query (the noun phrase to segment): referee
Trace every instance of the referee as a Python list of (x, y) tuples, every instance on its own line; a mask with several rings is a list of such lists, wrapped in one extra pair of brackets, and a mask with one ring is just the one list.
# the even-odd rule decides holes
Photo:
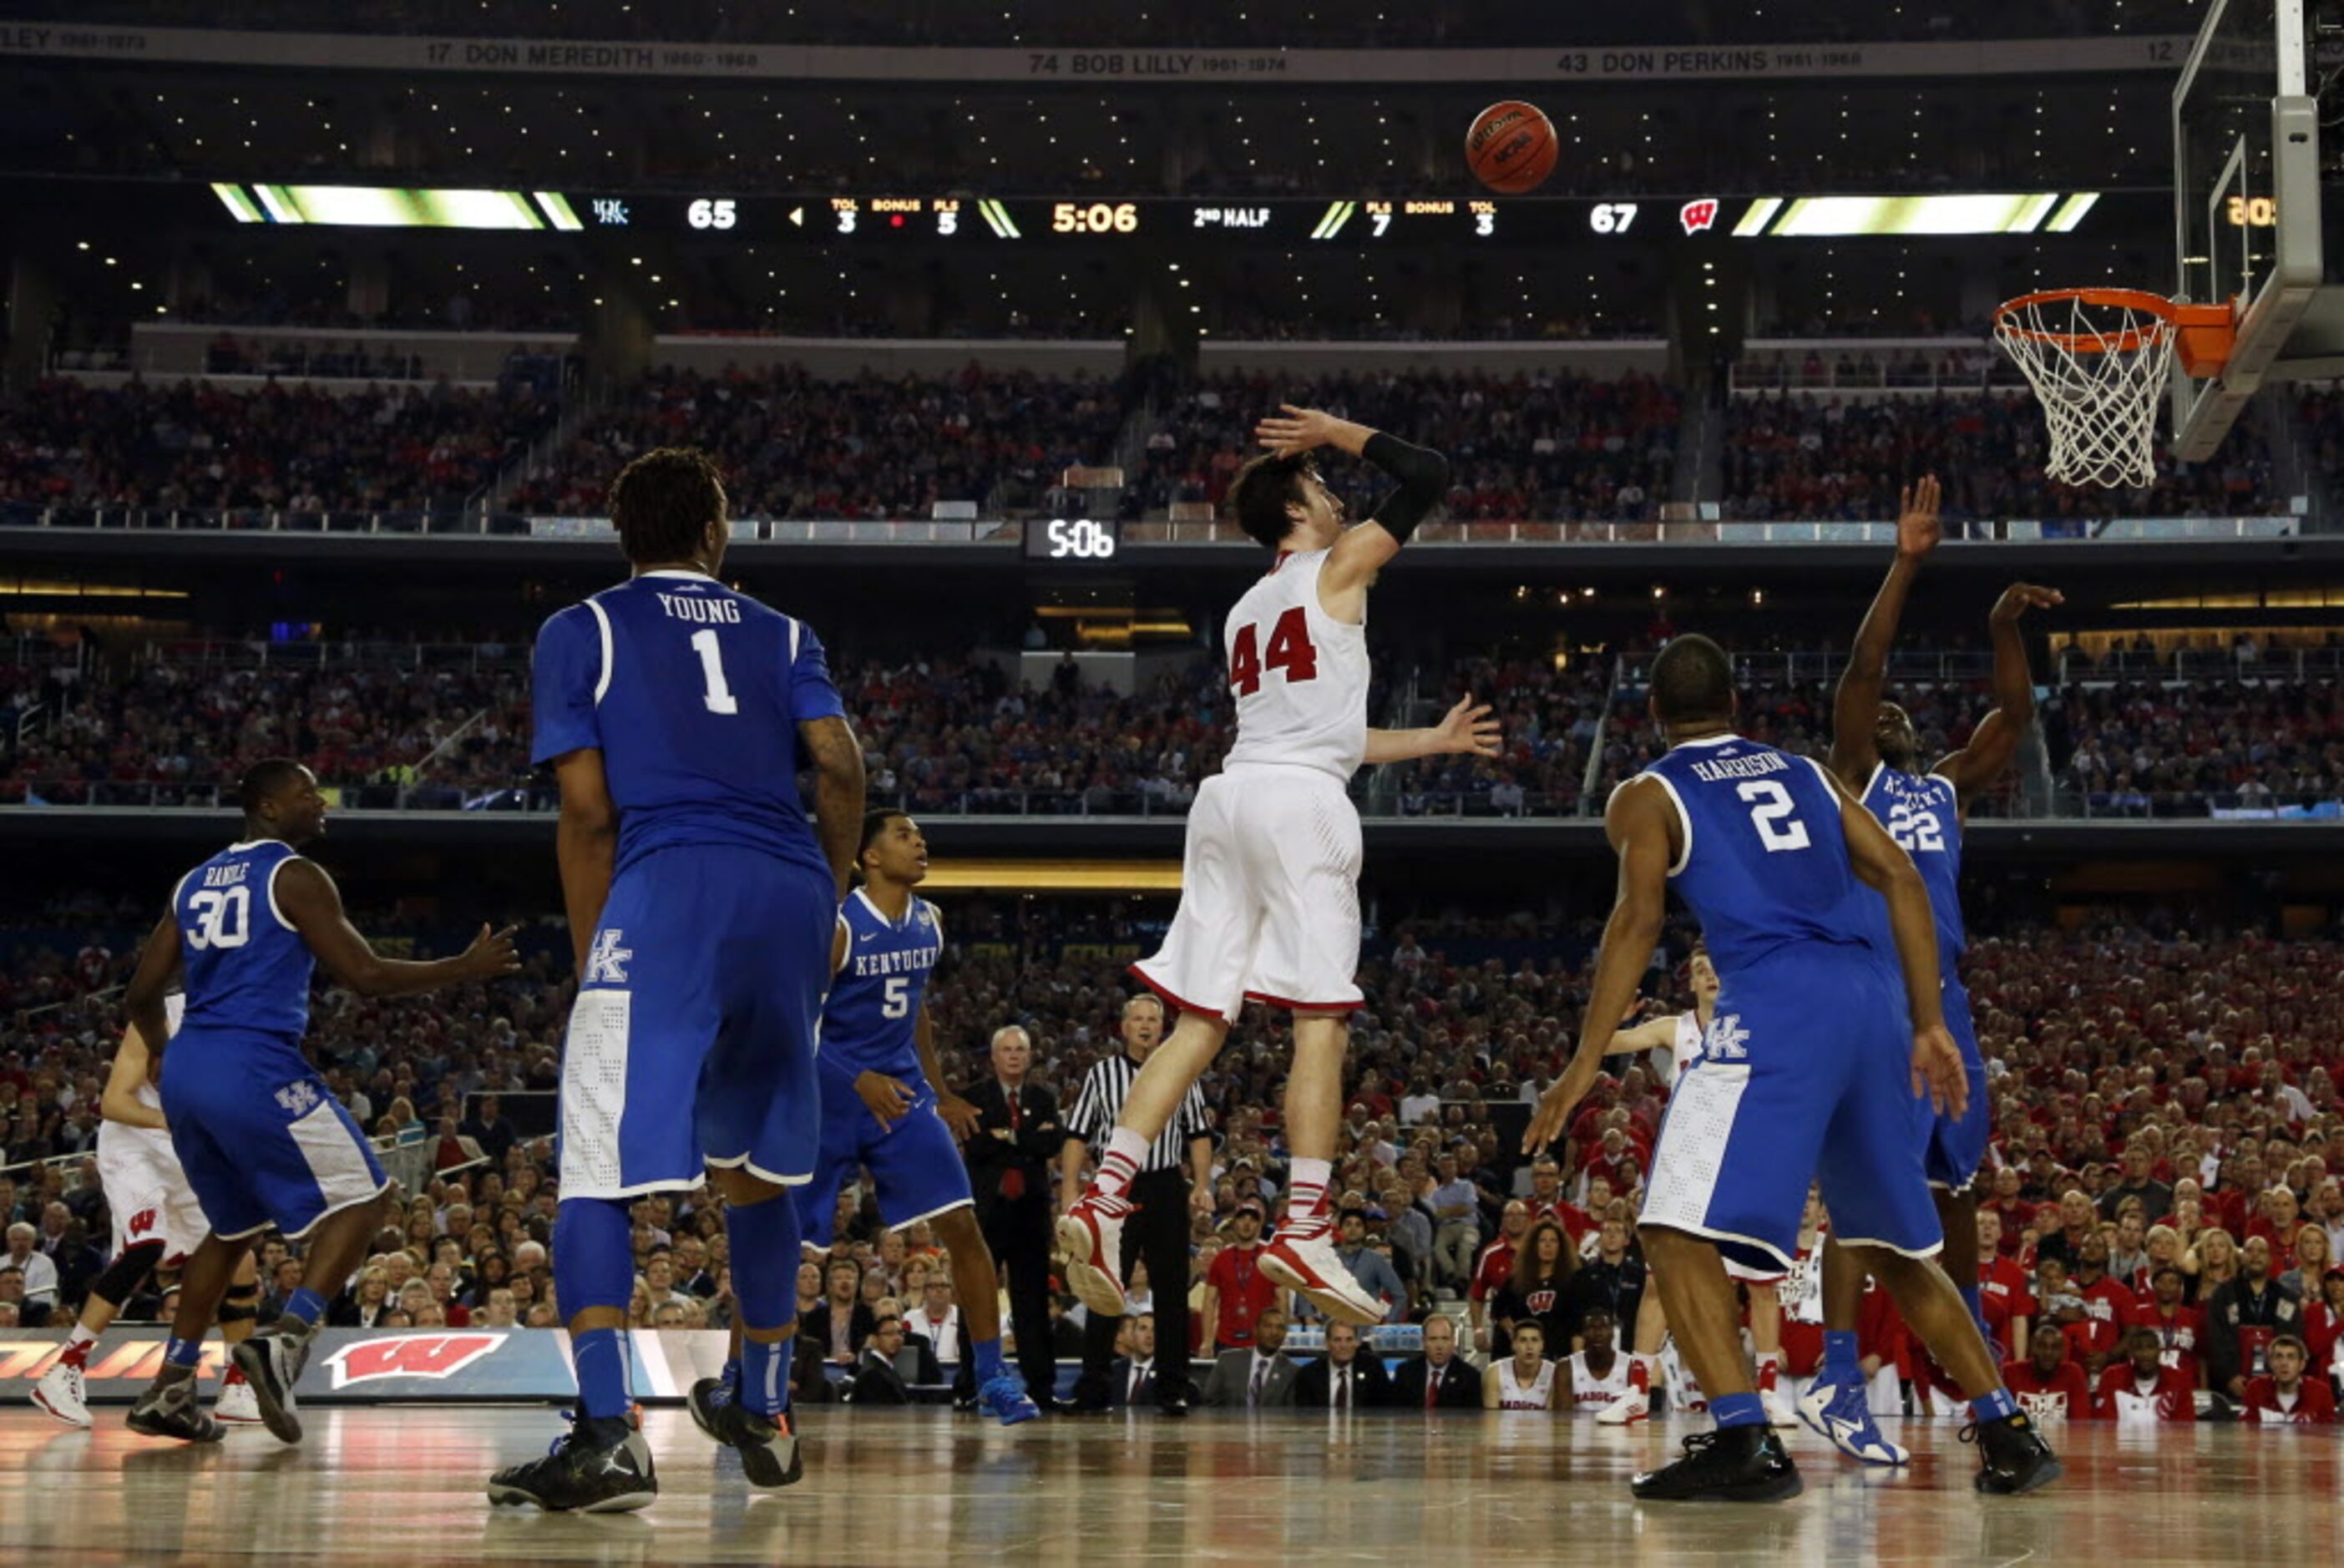
[[(1136, 1261), (1145, 1261), (1152, 1295), (1159, 1369), (1157, 1383), (1159, 1406), (1167, 1415), (1185, 1416), (1190, 1400), (1188, 1316), (1189, 1213), (1192, 1201), (1210, 1202), (1213, 1138), (1201, 1089), (1192, 1085), (1174, 1118), (1150, 1147), (1129, 1192), (1136, 1210), (1125, 1223), (1121, 1266), (1127, 1288)], [(1068, 1208), (1081, 1196), (1083, 1169), (1090, 1145), (1107, 1142), (1137, 1072), (1165, 1035), (1165, 1007), (1154, 995), (1143, 993), (1126, 1002), (1118, 1028), (1125, 1050), (1096, 1064), (1086, 1076), (1066, 1126), (1069, 1135), (1061, 1150), (1063, 1202)], [(1079, 1411), (1105, 1410), (1116, 1321), (1093, 1312), (1086, 1321), (1084, 1366), (1073, 1393)]]

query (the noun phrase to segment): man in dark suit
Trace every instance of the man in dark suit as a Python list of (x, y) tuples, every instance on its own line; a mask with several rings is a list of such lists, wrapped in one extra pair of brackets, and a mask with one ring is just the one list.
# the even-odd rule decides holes
[(852, 1256), (843, 1251), (834, 1254), (827, 1267), (825, 1296), (801, 1321), (798, 1331), (800, 1340), (816, 1346), (823, 1361), (852, 1365), (856, 1360), (856, 1347), (865, 1344), (876, 1326), (872, 1310), (860, 1300), (861, 1268)]
[(1423, 1325), (1424, 1358), (1403, 1364), (1395, 1379), (1392, 1403), (1396, 1408), (1444, 1409), (1480, 1409), (1482, 1379), (1480, 1371), (1457, 1355), (1457, 1335), (1452, 1320), (1437, 1314)]
[(855, 1364), (854, 1376), (846, 1394), (847, 1402), (856, 1405), (909, 1405), (912, 1401), (909, 1386), (896, 1361), (905, 1348), (906, 1337), (901, 1315), (894, 1313), (876, 1319), (876, 1325)]
[(1295, 1404), (1301, 1408), (1344, 1410), (1383, 1407), (1393, 1401), (1392, 1382), (1379, 1355), (1363, 1348), (1359, 1329), (1347, 1323), (1329, 1323), (1326, 1334), (1326, 1354), (1300, 1369), (1295, 1382)]
[(1140, 1313), (1129, 1318), (1123, 1336), (1127, 1353), (1117, 1356), (1110, 1364), (1106, 1401), (1111, 1408), (1137, 1407), (1156, 1401), (1157, 1393), (1155, 1321), (1153, 1313)]
[(1248, 1410), (1290, 1408), (1295, 1402), (1296, 1364), (1282, 1353), (1288, 1321), (1283, 1309), (1272, 1307), (1262, 1310), (1254, 1320), (1253, 1345), (1226, 1351), (1217, 1358), (1204, 1392), (1204, 1402), (1209, 1407)]
[(1026, 1082), (1033, 1049), (1026, 1030), (1013, 1024), (996, 1031), (991, 1041), (992, 1075), (968, 1087), (964, 1097), (977, 1110), (977, 1127), (964, 1147), (979, 1226), (998, 1266), (1005, 1271), (1012, 1328), (1020, 1371), (1041, 1409), (1053, 1409), (1056, 1352), (1049, 1310), (1053, 1239), (1049, 1171), (1066, 1138), (1054, 1096), (1046, 1087)]

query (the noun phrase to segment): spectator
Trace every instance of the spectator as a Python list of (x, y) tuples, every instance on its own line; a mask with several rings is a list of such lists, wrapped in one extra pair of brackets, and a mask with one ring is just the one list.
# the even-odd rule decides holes
[(1393, 1398), (1391, 1380), (1379, 1356), (1363, 1349), (1359, 1330), (1347, 1323), (1333, 1322), (1326, 1330), (1326, 1353), (1302, 1367), (1294, 1381), (1294, 1403), (1300, 1408), (1339, 1411), (1382, 1408)]
[(1366, 1229), (1369, 1212), (1360, 1208), (1346, 1206), (1339, 1216), (1337, 1243), (1338, 1257), (1364, 1290), (1384, 1302), (1386, 1310), (1384, 1322), (1399, 1322), (1410, 1303), (1410, 1297), (1389, 1257), (1369, 1243)]
[(826, 1269), (827, 1290), (822, 1301), (800, 1320), (799, 1337), (825, 1348), (825, 1360), (843, 1366), (855, 1366), (862, 1347), (869, 1341), (877, 1326), (874, 1309), (863, 1300), (863, 1270), (852, 1256), (834, 1252)]
[(1512, 1331), (1526, 1321), (1540, 1325), (1541, 1344), (1567, 1350), (1577, 1335), (1580, 1314), (1574, 1304), (1573, 1275), (1577, 1259), (1560, 1225), (1551, 1219), (1541, 1219), (1531, 1225), (1516, 1256), (1513, 1272), (1499, 1293), (1491, 1314), (1494, 1320), (1491, 1357), (1500, 1361), (1510, 1353)]
[(2234, 1401), (2245, 1401), (2248, 1383), (2263, 1370), (2267, 1350), (2278, 1334), (2299, 1335), (2302, 1323), (2302, 1304), (2272, 1279), (2269, 1243), (2257, 1236), (2240, 1247), (2238, 1277), (2216, 1289), (2206, 1303), (2208, 1336), (2207, 1368), (2210, 1386)]
[(1298, 1368), (1282, 1353), (1288, 1323), (1283, 1309), (1268, 1305), (1252, 1319), (1248, 1345), (1221, 1351), (1206, 1384), (1202, 1400), (1209, 1407), (1253, 1411), (1291, 1407), (1295, 1402), (1295, 1383)]
[(845, 1395), (845, 1401), (858, 1406), (907, 1405), (912, 1402), (909, 1386), (898, 1362), (906, 1349), (906, 1334), (900, 1311), (892, 1310), (893, 1298), (883, 1298), (882, 1308), (874, 1311), (872, 1330), (854, 1363), (853, 1376)]
[(2308, 1354), (2304, 1341), (2293, 1333), (2280, 1333), (2268, 1346), (2268, 1371), (2248, 1381), (2242, 1396), (2243, 1419), (2263, 1423), (2299, 1424), (2334, 1424), (2337, 1420), (2337, 1401), (2324, 1379), (2306, 1376)]
[[(1143, 1312), (1131, 1315), (1122, 1336), (1122, 1351), (1110, 1361), (1106, 1401), (1111, 1408), (1137, 1408), (1157, 1401), (1157, 1361), (1156, 1320), (1152, 1313)], [(1079, 1354), (1079, 1340), (1075, 1342)]]
[(1399, 1409), (1480, 1409), (1482, 1374), (1457, 1353), (1456, 1322), (1447, 1315), (1436, 1313), (1423, 1325), (1423, 1357), (1403, 1363), (1394, 1380), (1392, 1404)]
[(2069, 1340), (2056, 1322), (2046, 1321), (2035, 1330), (2027, 1359), (2006, 1362), (2001, 1370), (2004, 1382), (2023, 1411), (2038, 1422), (2090, 1419), (2093, 1413), (2089, 1387), (2081, 1366), (2069, 1357)]
[(18, 1297), (22, 1327), (42, 1327), (59, 1303), (60, 1288), (58, 1268), (54, 1259), (35, 1246), (39, 1233), (33, 1225), (21, 1221), (9, 1225), (5, 1233), (6, 1251), (0, 1267), (16, 1270), (21, 1292)]
[(1256, 1323), (1260, 1313), (1272, 1309), (1278, 1297), (1278, 1286), (1258, 1268), (1264, 1215), (1260, 1202), (1248, 1199), (1238, 1202), (1229, 1222), (1228, 1241), (1206, 1274), (1203, 1320), (1211, 1325), (1216, 1358), (1231, 1350), (1252, 1348)]

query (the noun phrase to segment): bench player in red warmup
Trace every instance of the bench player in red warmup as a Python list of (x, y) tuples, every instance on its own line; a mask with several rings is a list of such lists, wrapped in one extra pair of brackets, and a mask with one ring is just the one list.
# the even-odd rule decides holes
[[(1091, 1311), (1116, 1317), (1126, 1311), (1119, 1252), (1130, 1184), (1147, 1150), (1216, 1053), (1248, 997), (1292, 1011), (1295, 1043), (1284, 1108), (1292, 1160), (1285, 1215), (1260, 1263), (1265, 1275), (1308, 1298), (1331, 1320), (1362, 1326), (1382, 1320), (1382, 1304), (1360, 1288), (1336, 1254), (1327, 1191), (1339, 1128), (1348, 1015), (1359, 1006), (1360, 828), (1346, 786), (1359, 765), (1442, 754), (1497, 755), (1497, 724), (1468, 696), (1434, 729), (1377, 732), (1367, 725), (1369, 668), (1365, 631), (1368, 587), (1447, 492), (1450, 468), (1441, 455), (1322, 412), (1288, 406), (1255, 430), (1265, 452), (1238, 472), (1230, 504), (1248, 534), (1277, 552), (1269, 572), (1238, 602), (1224, 627), (1238, 732), (1221, 774), (1202, 785), (1188, 817), (1180, 905), (1162, 947), (1133, 972), (1182, 1017), (1135, 1079), (1091, 1186), (1059, 1221), (1070, 1286)], [(1342, 504), (1321, 480), (1311, 454), (1324, 445), (1369, 460), (1398, 483), (1367, 521), (1347, 529)]]

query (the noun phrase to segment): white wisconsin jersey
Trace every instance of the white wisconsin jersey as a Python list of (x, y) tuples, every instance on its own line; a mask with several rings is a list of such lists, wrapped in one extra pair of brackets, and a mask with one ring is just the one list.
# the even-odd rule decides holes
[(1785, 1320), (1820, 1325), (1824, 1321), (1821, 1294), (1821, 1268), (1823, 1236), (1819, 1232), (1813, 1244), (1801, 1247), (1792, 1266), (1778, 1288), (1778, 1296)]
[(1501, 1410), (1544, 1410), (1551, 1407), (1555, 1371), (1555, 1364), (1542, 1360), (1533, 1382), (1526, 1388), (1520, 1381), (1515, 1363), (1510, 1357), (1498, 1364), (1499, 1405)]
[(1347, 783), (1365, 758), (1370, 669), (1363, 624), (1347, 624), (1329, 616), (1318, 602), (1318, 580), (1329, 551), (1288, 553), (1238, 602), (1224, 623), (1230, 685), (1236, 703), (1237, 736), (1224, 764), (1281, 764), (1316, 768)]
[[(176, 1158), (167, 1130), (136, 1127), (119, 1123), (110, 1123), (116, 1137), (149, 1144), (168, 1154), (176, 1166)], [(186, 1003), (184, 992), (171, 992), (164, 999), (169, 1037), (176, 1037), (181, 1027)], [(157, 1088), (151, 1076), (135, 1086), (133, 1096), (139, 1104), (159, 1112), (163, 1108)]]
[(1590, 1371), (1587, 1351), (1572, 1353), (1569, 1360), (1571, 1382), (1571, 1401), (1575, 1412), (1590, 1412), (1601, 1410), (1629, 1391), (1632, 1357), (1615, 1350), (1608, 1376), (1599, 1379)]
[(1700, 1052), (1703, 1035), (1696, 1012), (1689, 1011), (1674, 1017), (1674, 1037), (1671, 1047), (1665, 1050), (1656, 1047), (1650, 1053), (1652, 1069), (1663, 1087), (1672, 1087)]

